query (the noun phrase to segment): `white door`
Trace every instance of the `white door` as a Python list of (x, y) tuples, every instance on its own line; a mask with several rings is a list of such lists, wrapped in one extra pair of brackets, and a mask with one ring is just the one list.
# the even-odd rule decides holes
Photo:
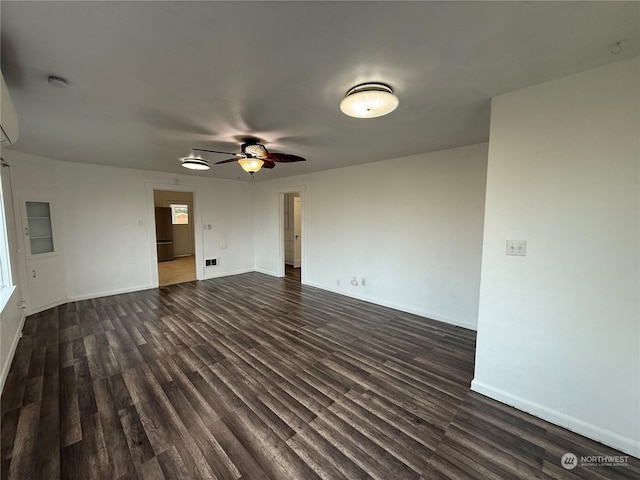
[(174, 256), (186, 256), (194, 254), (193, 227), (193, 202), (189, 200), (165, 200), (165, 206), (171, 208), (172, 212), (173, 236)]
[(301, 268), (301, 213), (302, 206), (300, 197), (295, 197), (294, 200), (294, 268)]
[(35, 313), (60, 304), (66, 300), (66, 285), (63, 260), (59, 252), (61, 251), (59, 240), (55, 234), (54, 206), (50, 201), (35, 200), (21, 201), (23, 229), (24, 252), (27, 298), (27, 314)]
[(61, 260), (58, 256), (52, 256), (41, 259), (31, 261), (26, 263), (28, 291), (28, 312), (33, 313), (61, 304), (65, 299), (65, 283), (62, 277), (63, 267)]
[(284, 247), (285, 265), (289, 265), (293, 266), (295, 262), (294, 253), (294, 221), (293, 194), (288, 193), (284, 195), (284, 217), (283, 221), (284, 225)]

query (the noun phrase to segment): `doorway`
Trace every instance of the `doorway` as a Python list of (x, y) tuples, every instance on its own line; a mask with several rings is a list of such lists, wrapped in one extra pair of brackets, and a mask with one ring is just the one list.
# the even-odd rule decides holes
[(300, 192), (284, 193), (284, 216), (283, 220), (284, 258), (284, 272), (286, 277), (301, 283), (302, 257), (302, 230), (301, 226), (302, 210), (302, 200)]
[(196, 280), (194, 228), (194, 209), (193, 192), (154, 190), (154, 199), (156, 226), (156, 242), (158, 258), (157, 262), (159, 286), (163, 286)]

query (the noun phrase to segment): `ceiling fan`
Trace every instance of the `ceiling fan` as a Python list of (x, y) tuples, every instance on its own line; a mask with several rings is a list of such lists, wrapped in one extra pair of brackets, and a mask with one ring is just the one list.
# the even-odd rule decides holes
[[(289, 163), (294, 162), (305, 161), (306, 159), (296, 155), (281, 153), (270, 153), (265, 146), (259, 143), (255, 138), (248, 137), (243, 139), (240, 153), (236, 153), (213, 150), (198, 148), (194, 148), (191, 150), (212, 153), (234, 155), (235, 158), (219, 161), (214, 164), (223, 164), (237, 161), (243, 169), (252, 175), (262, 168), (274, 168), (276, 162)], [(189, 157), (187, 160), (195, 162), (199, 160), (209, 167), (204, 160), (193, 157)]]

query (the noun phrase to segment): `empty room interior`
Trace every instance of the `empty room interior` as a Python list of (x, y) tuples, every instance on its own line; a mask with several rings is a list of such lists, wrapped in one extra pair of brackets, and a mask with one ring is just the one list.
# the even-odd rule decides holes
[(1, 479), (210, 479), (229, 480), (640, 479), (640, 2), (340, 2), (182, 2), (33, 2), (1, 2), (2, 139), (0, 257)]

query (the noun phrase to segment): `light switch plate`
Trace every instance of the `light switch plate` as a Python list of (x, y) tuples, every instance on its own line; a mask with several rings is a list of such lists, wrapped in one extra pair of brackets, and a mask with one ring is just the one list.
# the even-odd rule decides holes
[(506, 240), (506, 254), (516, 256), (526, 256), (526, 252), (527, 242), (526, 240)]

